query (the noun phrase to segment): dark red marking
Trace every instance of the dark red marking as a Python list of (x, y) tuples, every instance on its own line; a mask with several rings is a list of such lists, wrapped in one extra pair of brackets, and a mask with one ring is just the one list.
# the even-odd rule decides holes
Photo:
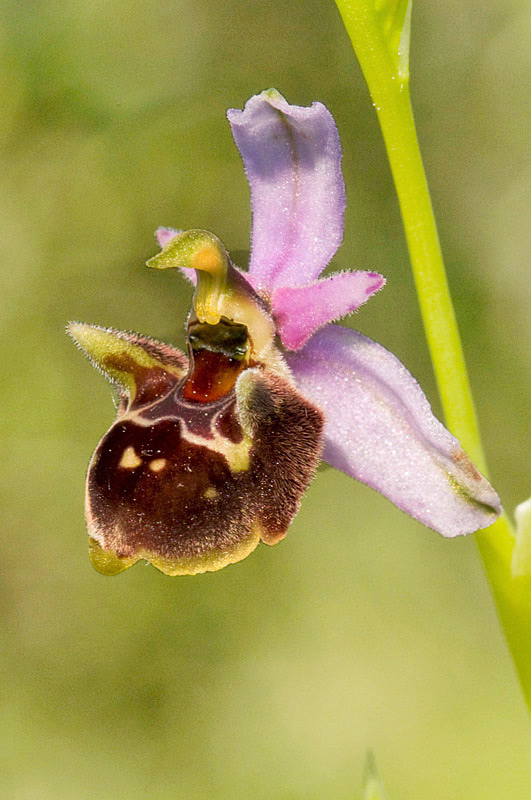
[(204, 349), (192, 351), (191, 366), (190, 373), (182, 388), (182, 397), (190, 402), (207, 403), (214, 402), (231, 392), (240, 373), (245, 365), (243, 361), (232, 358), (222, 353)]
[[(244, 488), (248, 479), (245, 472), (233, 474), (223, 456), (203, 446), (190, 443), (181, 436), (179, 420), (165, 419), (146, 427), (127, 420), (115, 424), (101, 442), (96, 452), (88, 480), (92, 517), (99, 531), (105, 535), (105, 547), (112, 549), (120, 558), (132, 555), (142, 548), (167, 558), (192, 557), (213, 550), (230, 550), (248, 535), (249, 528), (247, 522), (251, 518), (248, 493)], [(142, 463), (133, 469), (119, 466), (123, 453), (130, 446)], [(166, 459), (163, 469), (152, 471), (149, 465), (155, 459)], [(216, 498), (208, 499), (204, 493), (211, 488), (216, 490)], [(116, 525), (122, 534), (116, 539), (112, 532)]]

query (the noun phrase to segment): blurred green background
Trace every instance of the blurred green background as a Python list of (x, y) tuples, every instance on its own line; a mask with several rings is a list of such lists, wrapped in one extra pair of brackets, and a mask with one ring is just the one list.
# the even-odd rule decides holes
[[(132, 329), (180, 344), (190, 293), (177, 274), (149, 272), (142, 264), (156, 251), (152, 232), (159, 225), (213, 229), (234, 252), (248, 250), (250, 217), (246, 180), (223, 114), (265, 87), (276, 86), (294, 104), (322, 100), (335, 116), (343, 143), (348, 202), (345, 239), (334, 262), (337, 267), (375, 269), (387, 275), (388, 285), (355, 319), (356, 326), (397, 353), (418, 378), (439, 414), (438, 402), (419, 318), (397, 205), (373, 107), (332, 0), (245, 2), (239, 0), (2, 1), (0, 28), (0, 216), (2, 365), (2, 704), (0, 796), (9, 800), (264, 799), (344, 800), (361, 797), (360, 776), (366, 749), (373, 748), (391, 800), (511, 800), (530, 796), (531, 764), (528, 720), (472, 538), (445, 542), (368, 489), (329, 469), (319, 473), (286, 540), (276, 548), (261, 547), (246, 561), (216, 574), (172, 580), (140, 564), (116, 578), (101, 578), (88, 563), (83, 511), (84, 472), (93, 448), (114, 417), (109, 389), (62, 333), (68, 319)], [(494, 483), (509, 511), (529, 495), (530, 298), (528, 270), (531, 171), (528, 157), (531, 12), (526, 0), (440, 1), (413, 10), (412, 89), (420, 137)]]

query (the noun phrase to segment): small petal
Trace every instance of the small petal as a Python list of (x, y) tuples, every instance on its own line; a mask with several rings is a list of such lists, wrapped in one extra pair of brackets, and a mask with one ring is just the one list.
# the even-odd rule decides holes
[(326, 418), (324, 460), (381, 492), (400, 508), (430, 527), (449, 537), (467, 533), (492, 524), (501, 511), (499, 499), (490, 485), (478, 472), (457, 441), (432, 414), (429, 404), (418, 384), (397, 358), (375, 342), (352, 330), (330, 325), (315, 334), (301, 351), (288, 355), (287, 360), (304, 395), (321, 407)]
[(338, 273), (307, 286), (295, 288), (286, 287), (275, 290), (271, 298), (271, 307), (283, 345), (289, 350), (298, 350), (303, 347), (315, 331), (327, 323), (337, 320), (356, 310), (371, 296), (385, 284), (385, 279), (377, 273), (357, 271)]
[(235, 141), (241, 153), (251, 191), (253, 218), (251, 257), (249, 270), (253, 284), (266, 293), (280, 286), (302, 286), (316, 279), (331, 259), (342, 241), (345, 200), (344, 185), (340, 167), (341, 153), (338, 133), (332, 116), (320, 102), (309, 107), (291, 106), (275, 89), (250, 98), (243, 111), (232, 109), (227, 114)]
[(163, 248), (174, 238), (182, 231), (167, 227), (158, 227), (155, 233), (156, 238), (160, 247)]

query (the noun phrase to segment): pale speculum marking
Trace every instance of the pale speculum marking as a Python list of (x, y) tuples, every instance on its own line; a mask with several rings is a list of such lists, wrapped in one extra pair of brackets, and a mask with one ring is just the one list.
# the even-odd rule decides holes
[(161, 471), (165, 467), (167, 463), (167, 459), (163, 458), (158, 458), (150, 461), (148, 466), (151, 471), (157, 473)]
[(134, 469), (138, 467), (142, 464), (142, 460), (138, 456), (132, 446), (128, 446), (124, 451), (121, 458), (118, 466), (127, 469)]
[(208, 487), (205, 491), (203, 496), (207, 499), (213, 499), (218, 496), (218, 491), (213, 487)]

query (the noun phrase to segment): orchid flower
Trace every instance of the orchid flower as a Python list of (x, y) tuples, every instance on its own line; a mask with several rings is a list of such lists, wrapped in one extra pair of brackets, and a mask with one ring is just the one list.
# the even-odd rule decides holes
[(500, 499), (451, 434), (436, 420), (419, 385), (395, 356), (365, 336), (333, 323), (356, 310), (386, 283), (374, 272), (345, 272), (319, 277), (342, 242), (345, 199), (339, 138), (332, 116), (320, 102), (308, 108), (289, 105), (279, 93), (272, 89), (250, 99), (243, 110), (230, 110), (227, 115), (250, 182), (253, 215), (251, 256), (248, 272), (237, 270), (220, 240), (208, 231), (161, 228), (156, 232), (162, 251), (147, 263), (154, 268), (178, 267), (196, 285), (187, 324), (188, 357), (171, 346), (140, 335), (71, 322), (69, 333), (118, 391), (117, 419), (96, 448), (88, 470), (86, 508), (92, 563), (102, 573), (116, 574), (142, 558), (169, 575), (214, 571), (245, 557), (262, 541), (272, 545), (284, 537), (321, 459), (379, 491), (404, 511), (449, 538), (490, 525), (500, 513)]

